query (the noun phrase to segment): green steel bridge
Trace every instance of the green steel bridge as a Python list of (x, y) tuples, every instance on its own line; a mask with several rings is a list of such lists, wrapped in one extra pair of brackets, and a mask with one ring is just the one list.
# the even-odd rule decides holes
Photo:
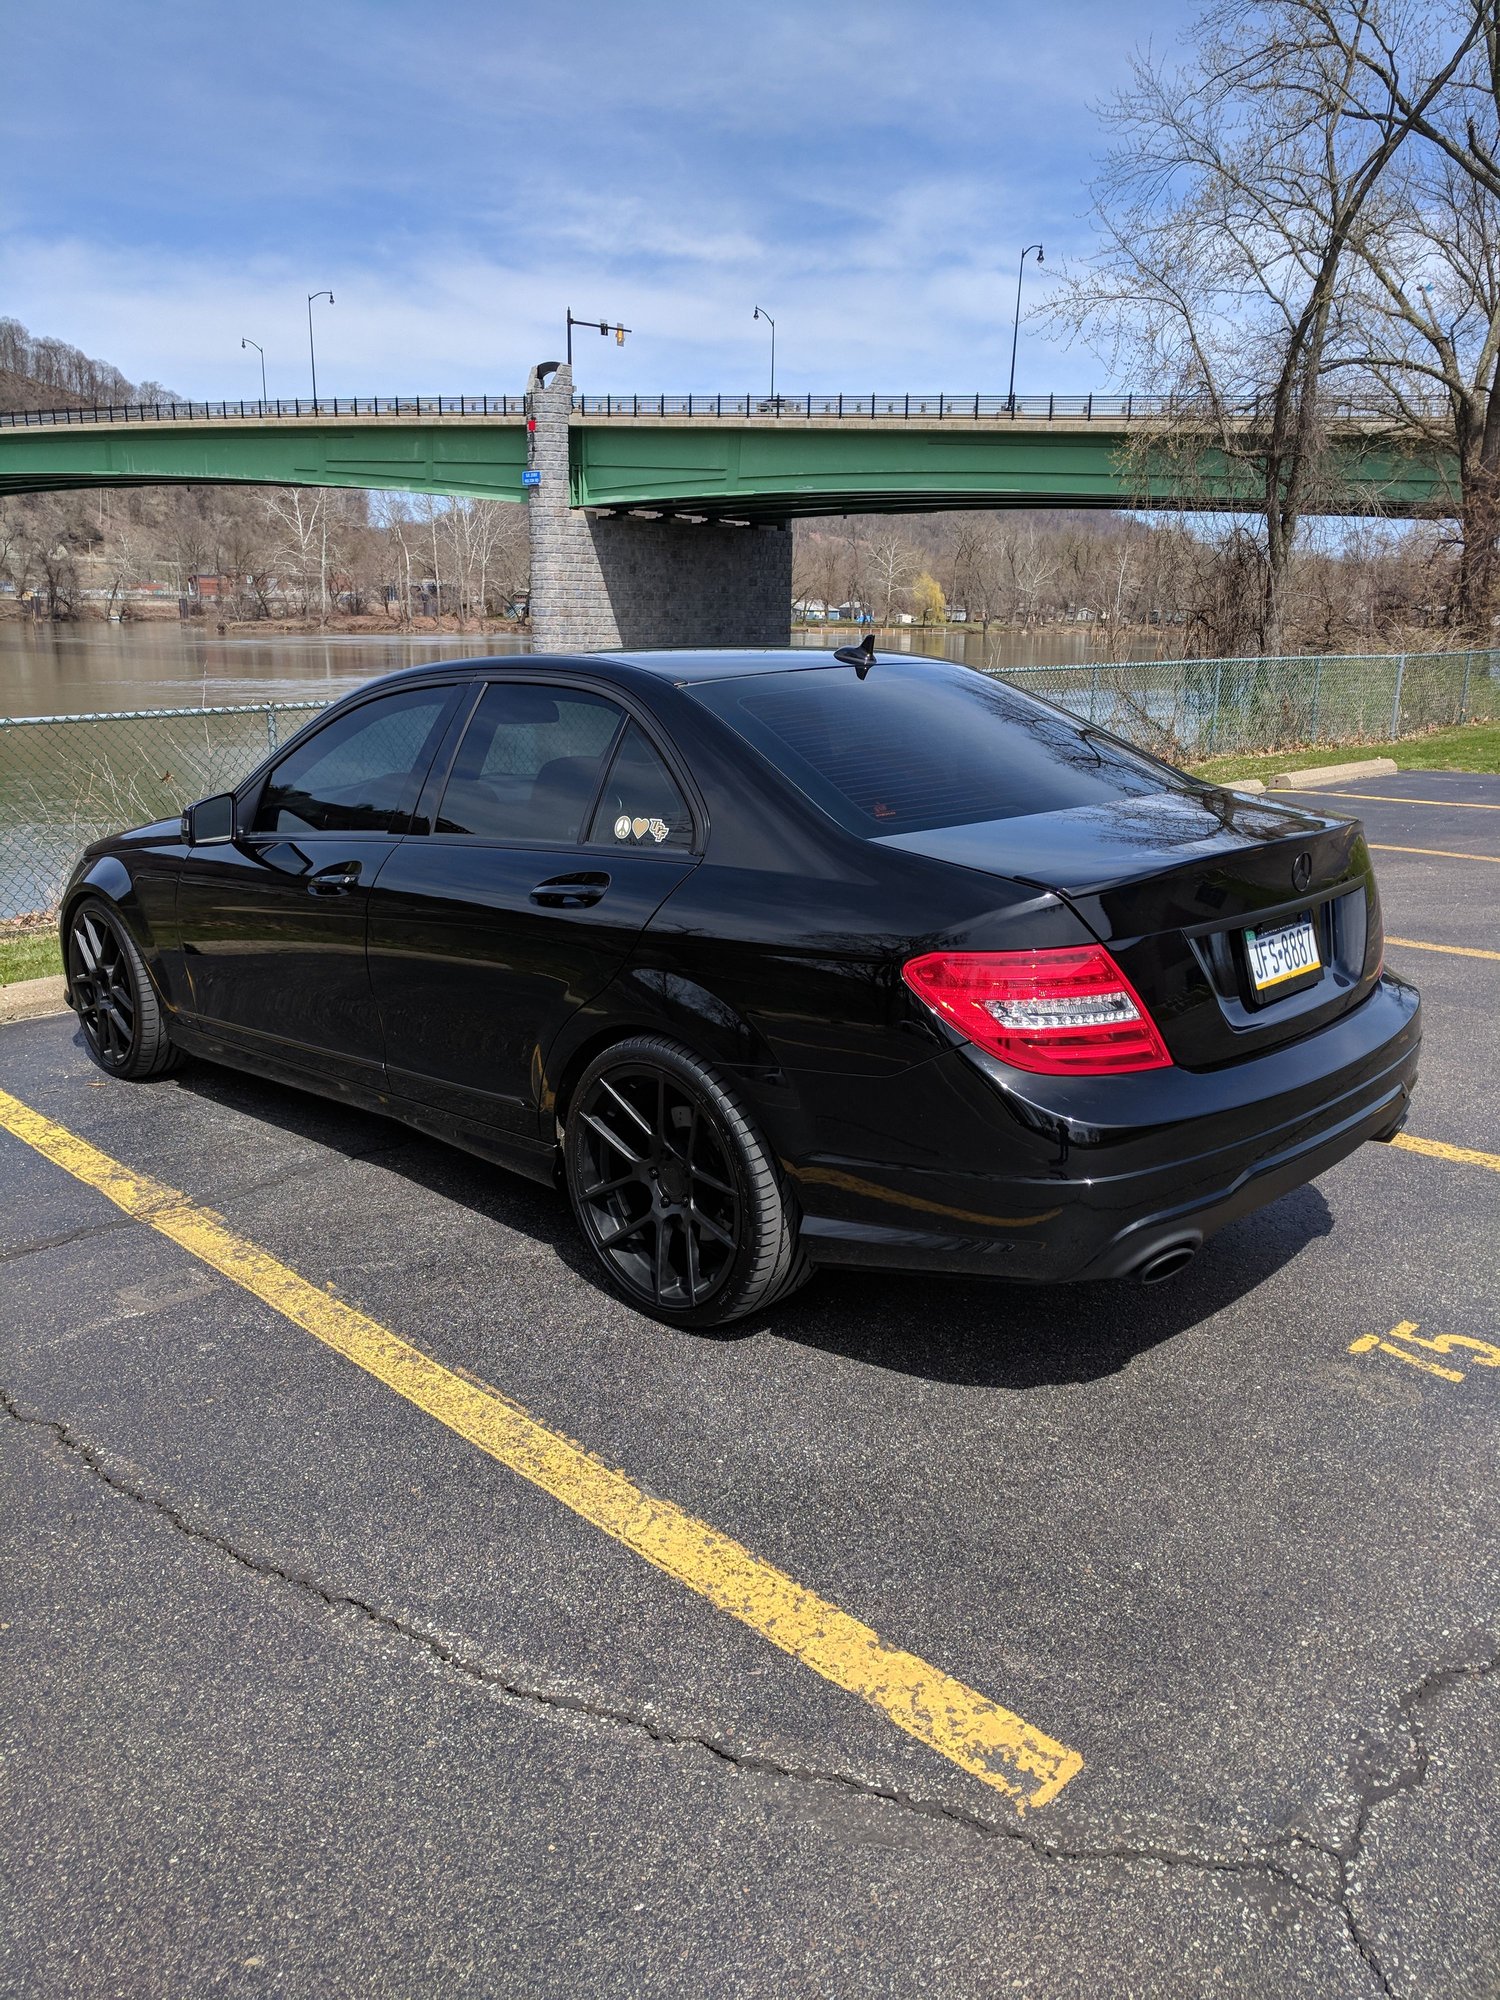
[[(1258, 490), (1244, 464), (1211, 449), (1131, 451), (1142, 438), (1191, 435), (1193, 408), (1156, 396), (901, 395), (571, 397), (568, 500), (574, 508), (753, 523), (836, 514), (1011, 507), (1256, 509)], [(404, 490), (520, 501), (528, 496), (528, 400), (522, 395), (155, 405), (0, 414), (0, 494), (178, 483), (295, 485)], [(1327, 512), (1432, 517), (1455, 513), (1459, 486), (1453, 459), (1407, 439), (1376, 412), (1349, 407), (1332, 420), (1340, 476), (1328, 484)], [(1236, 420), (1252, 440), (1257, 420), (1249, 411)]]

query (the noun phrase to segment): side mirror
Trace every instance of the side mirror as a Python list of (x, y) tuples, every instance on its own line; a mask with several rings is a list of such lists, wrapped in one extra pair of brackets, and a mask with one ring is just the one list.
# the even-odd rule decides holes
[(204, 799), (186, 808), (182, 815), (182, 836), (187, 845), (193, 846), (210, 843), (232, 841), (235, 831), (233, 794), (221, 794)]

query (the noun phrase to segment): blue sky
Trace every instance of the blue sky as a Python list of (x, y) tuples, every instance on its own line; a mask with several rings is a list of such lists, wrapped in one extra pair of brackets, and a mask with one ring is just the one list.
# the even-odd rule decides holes
[[(559, 355), (563, 309), (621, 318), (636, 331), (624, 349), (579, 335), (579, 382), (589, 390), (735, 390), (765, 383), (768, 335), (751, 317), (757, 302), (776, 316), (778, 385), (794, 390), (1005, 389), (1019, 247), (1042, 238), (1050, 267), (1089, 252), (1086, 184), (1101, 142), (1091, 105), (1123, 77), (1134, 45), (1171, 43), (1194, 11), (1179, 0), (1054, 0), (1050, 8), (1017, 0), (727, 5), (642, 0), (636, 5), (307, 0), (303, 6), (74, 0), (7, 22), (6, 172), (0, 179), (0, 311), (189, 395), (256, 393), (259, 367), (241, 335), (263, 342), (272, 394), (307, 394), (306, 292), (329, 285), (337, 303), (318, 305), (319, 389), (326, 394), (519, 390), (530, 362)], [(1104, 387), (1098, 362), (1022, 326), (1018, 389)]]

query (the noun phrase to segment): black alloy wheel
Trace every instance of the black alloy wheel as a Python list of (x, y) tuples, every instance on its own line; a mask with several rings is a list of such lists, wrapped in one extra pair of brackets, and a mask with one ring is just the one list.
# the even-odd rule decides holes
[(564, 1158), (570, 1194), (586, 1239), (616, 1288), (638, 1309), (675, 1324), (710, 1327), (741, 1318), (793, 1290), (808, 1274), (797, 1248), (795, 1219), (777, 1164), (724, 1080), (676, 1044), (659, 1038), (638, 1038), (605, 1052), (583, 1073), (568, 1112)]
[(133, 1080), (158, 1075), (175, 1066), (178, 1057), (167, 1036), (160, 1006), (140, 954), (119, 920), (96, 898), (82, 901), (72, 915), (68, 932), (68, 986), (90, 1056), (110, 1075)]

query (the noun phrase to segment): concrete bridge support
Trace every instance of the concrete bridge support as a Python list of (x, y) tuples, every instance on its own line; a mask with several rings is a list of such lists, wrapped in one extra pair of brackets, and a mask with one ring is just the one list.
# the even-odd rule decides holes
[(542, 477), (528, 494), (533, 635), (539, 650), (563, 652), (653, 647), (786, 645), (789, 641), (792, 586), (792, 531), (788, 526), (746, 527), (584, 512), (570, 505), (569, 423), (573, 388), (570, 370), (563, 365), (541, 386), (533, 369), (527, 388), (536, 428), (532, 464)]

